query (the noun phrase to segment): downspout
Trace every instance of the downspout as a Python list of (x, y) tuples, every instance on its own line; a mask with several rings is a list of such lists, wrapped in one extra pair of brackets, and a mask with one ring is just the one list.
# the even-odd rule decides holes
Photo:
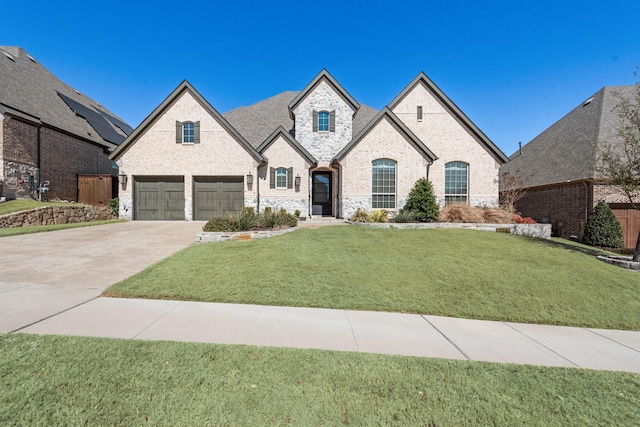
[(41, 125), (38, 125), (37, 128), (37, 171), (36, 188), (40, 188), (41, 174)]
[[(589, 183), (586, 179), (585, 181), (584, 179), (583, 184), (585, 195), (584, 194), (585, 199), (584, 208), (584, 223), (586, 226), (586, 220), (587, 222), (588, 215), (591, 210), (589, 202)], [(581, 235), (580, 242), (584, 236), (584, 227), (581, 227)]]

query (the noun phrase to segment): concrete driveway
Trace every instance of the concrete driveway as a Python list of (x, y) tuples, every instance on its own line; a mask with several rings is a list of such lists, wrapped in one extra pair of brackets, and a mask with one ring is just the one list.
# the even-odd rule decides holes
[(97, 297), (105, 288), (194, 243), (196, 234), (205, 222), (156, 222), (136, 221), (0, 238), (0, 332), (11, 332), (74, 307)]

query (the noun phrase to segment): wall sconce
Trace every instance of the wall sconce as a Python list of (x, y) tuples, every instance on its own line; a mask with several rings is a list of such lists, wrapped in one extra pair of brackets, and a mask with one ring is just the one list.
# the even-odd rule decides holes
[(300, 190), (301, 178), (298, 174), (295, 178), (295, 186), (296, 190)]
[(125, 174), (121, 171), (119, 175), (118, 176), (118, 181), (121, 185), (122, 190), (125, 190), (128, 178), (126, 174)]
[(246, 181), (248, 188), (251, 188), (253, 183), (253, 176), (250, 171), (246, 176)]

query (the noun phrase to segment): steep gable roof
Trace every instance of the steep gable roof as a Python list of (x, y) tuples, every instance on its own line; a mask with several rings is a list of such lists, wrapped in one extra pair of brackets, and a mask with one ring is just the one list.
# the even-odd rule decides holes
[(192, 95), (215, 120), (237, 140), (239, 144), (247, 150), (252, 157), (261, 163), (264, 159), (261, 154), (238, 133), (227, 121), (223, 116), (219, 114), (193, 86), (185, 79), (171, 93), (123, 142), (110, 156), (111, 159), (117, 159), (132, 145), (139, 135), (140, 135), (156, 121), (156, 119), (172, 106), (172, 105), (183, 93), (188, 92)]
[(457, 106), (451, 99), (447, 97), (444, 93), (424, 72), (421, 72), (389, 103), (388, 108), (392, 110), (419, 84), (423, 84), (426, 88), (450, 113), (459, 123), (463, 125), (472, 136), (478, 141), (483, 144), (486, 149), (499, 161), (503, 163), (508, 162), (508, 157), (479, 129)]
[(289, 132), (285, 130), (281, 125), (258, 147), (258, 151), (262, 154), (266, 151), (271, 144), (276, 141), (278, 137), (282, 137), (310, 163), (313, 165), (317, 163), (317, 160), (301, 145), (291, 136)]
[(510, 161), (501, 167), (501, 173), (517, 174), (525, 179), (525, 186), (539, 186), (579, 180), (597, 178), (594, 167), (597, 145), (604, 142), (612, 144), (619, 143), (620, 139), (616, 132), (620, 121), (613, 108), (617, 105), (621, 97), (631, 97), (636, 86), (620, 86), (618, 87), (604, 87), (581, 103), (575, 108), (525, 145), (510, 157)]
[(437, 160), (437, 156), (402, 122), (388, 107), (385, 107), (338, 153), (336, 155), (333, 160), (340, 162), (351, 149), (361, 141), (368, 132), (384, 118), (387, 118), (401, 130), (418, 149), (432, 161)]
[(87, 141), (112, 149), (124, 139), (130, 127), (122, 120), (96, 101), (82, 94), (61, 81), (37, 61), (22, 48), (13, 46), (0, 46), (0, 113), (5, 113), (37, 124), (41, 124), (70, 134)]
[(360, 105), (331, 75), (326, 69), (323, 69), (290, 103), (288, 107), (291, 120), (295, 120), (294, 110), (300, 102), (306, 98), (315, 88), (322, 81), (327, 81), (341, 97), (351, 104), (351, 105), (354, 110), (354, 116), (356, 115), (360, 107)]

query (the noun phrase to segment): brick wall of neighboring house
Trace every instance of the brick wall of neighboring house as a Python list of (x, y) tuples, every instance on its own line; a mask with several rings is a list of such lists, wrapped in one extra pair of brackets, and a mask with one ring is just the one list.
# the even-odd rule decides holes
[[(102, 147), (86, 142), (74, 137), (43, 126), (40, 130), (40, 182), (51, 181), (50, 190), (43, 198), (77, 201), (77, 175), (82, 173), (105, 174), (112, 174), (112, 164)], [(37, 193), (30, 188), (30, 175), (37, 186), (38, 181), (38, 126), (5, 116), (3, 121), (2, 144), (3, 180), (3, 194), (11, 198), (18, 197), (37, 197)]]
[(568, 239), (572, 234), (582, 238), (587, 216), (594, 204), (593, 187), (590, 183), (580, 182), (564, 185), (554, 186), (545, 188), (529, 189), (524, 197), (516, 203), (516, 211), (525, 217), (531, 217), (541, 223), (546, 222), (551, 223), (554, 235)]
[(78, 174), (112, 174), (112, 163), (103, 147), (82, 141), (69, 135), (47, 128), (41, 128), (41, 182), (50, 181), (50, 189), (46, 195), (47, 199), (77, 200)]

